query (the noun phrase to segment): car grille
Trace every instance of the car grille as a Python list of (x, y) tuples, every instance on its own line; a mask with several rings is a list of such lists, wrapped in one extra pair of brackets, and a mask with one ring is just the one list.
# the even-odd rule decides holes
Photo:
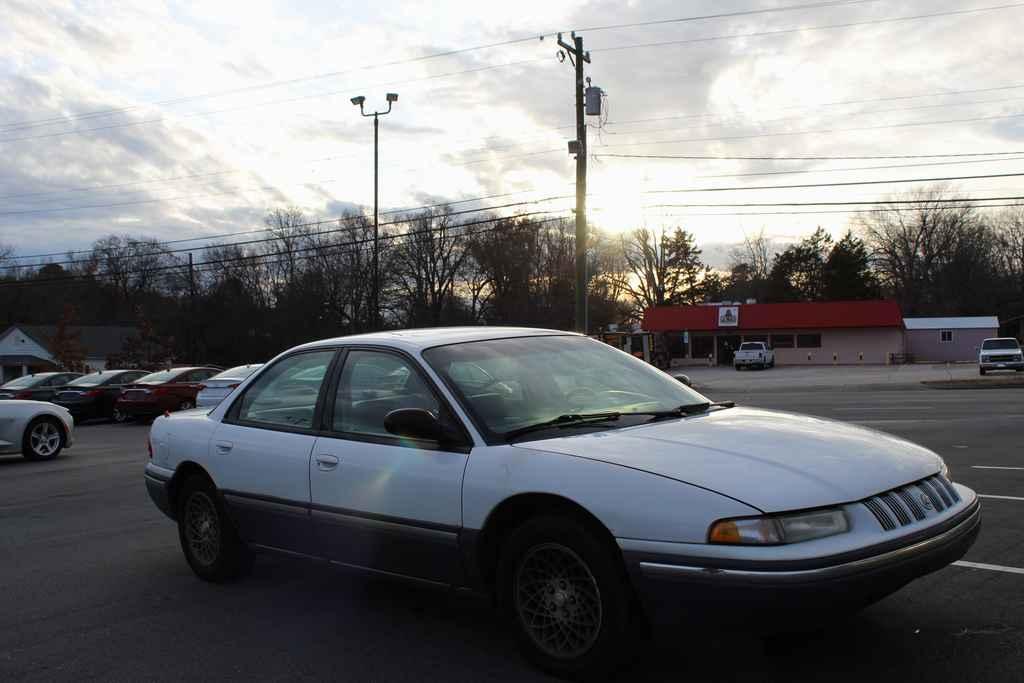
[(991, 355), (987, 357), (986, 362), (1010, 362), (1018, 360), (1018, 356), (1015, 354), (1011, 355)]
[(906, 486), (890, 490), (861, 501), (864, 506), (873, 514), (884, 530), (889, 531), (909, 525), (915, 521), (924, 520), (931, 512), (940, 513), (960, 501), (960, 496), (950, 482), (939, 473)]

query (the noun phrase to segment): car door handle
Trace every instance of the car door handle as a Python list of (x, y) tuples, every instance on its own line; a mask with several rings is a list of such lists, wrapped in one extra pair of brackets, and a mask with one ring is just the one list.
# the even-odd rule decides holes
[(315, 458), (318, 468), (323, 471), (329, 471), (335, 469), (339, 463), (339, 458), (335, 456), (327, 454), (318, 454)]
[(233, 443), (228, 441), (217, 441), (215, 444), (216, 449), (219, 454), (226, 454), (230, 452), (233, 447)]

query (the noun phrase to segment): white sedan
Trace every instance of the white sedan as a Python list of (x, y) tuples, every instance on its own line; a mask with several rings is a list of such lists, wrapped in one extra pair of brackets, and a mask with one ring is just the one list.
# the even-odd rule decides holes
[(974, 491), (950, 481), (942, 458), (921, 446), (884, 434), (832, 421), (712, 402), (654, 367), (588, 337), (554, 331), (486, 327), (413, 330), (323, 340), (294, 348), (272, 360), (211, 412), (190, 411), (161, 417), (152, 426), (145, 484), (156, 505), (177, 522), (185, 558), (200, 578), (220, 582), (244, 573), (254, 548), (305, 556), (360, 570), (485, 593), (506, 610), (528, 658), (550, 672), (584, 678), (607, 671), (622, 655), (641, 621), (705, 624), (708, 617), (778, 621), (859, 608), (963, 556), (980, 530), (980, 510)]
[(196, 407), (212, 407), (217, 405), (251, 374), (260, 368), (263, 364), (250, 364), (231, 368), (204, 380), (200, 386), (195, 403)]
[(25, 400), (8, 400), (0, 402), (0, 454), (20, 453), (28, 460), (47, 460), (56, 458), (64, 448), (69, 448), (73, 442), (74, 419), (65, 408), (48, 402)]

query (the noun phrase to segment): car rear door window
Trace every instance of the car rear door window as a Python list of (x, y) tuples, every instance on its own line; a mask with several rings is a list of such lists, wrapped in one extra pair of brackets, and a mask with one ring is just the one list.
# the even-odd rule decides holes
[(405, 408), (421, 408), (438, 415), (441, 406), (423, 376), (404, 358), (395, 354), (374, 351), (354, 350), (348, 354), (340, 379), (335, 400), (332, 427), (337, 432), (371, 436), (394, 437), (384, 427), (385, 416), (395, 410)]
[(312, 428), (315, 410), (320, 390), (328, 368), (335, 354), (332, 349), (298, 354), (282, 359), (257, 378), (242, 398), (236, 419), (247, 424), (306, 429)]

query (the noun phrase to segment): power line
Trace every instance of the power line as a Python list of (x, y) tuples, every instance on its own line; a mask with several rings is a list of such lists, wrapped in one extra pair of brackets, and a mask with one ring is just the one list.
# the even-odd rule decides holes
[(846, 206), (871, 205), (881, 206), (898, 205), (957, 204), (967, 205), (976, 201), (1017, 201), (1024, 200), (1024, 196), (1003, 196), (1001, 197), (941, 199), (874, 200), (827, 202), (792, 202), (758, 203), (702, 204), (660, 204), (646, 205), (641, 208), (735, 208), (758, 207)]
[(960, 123), (967, 123), (1007, 119), (1024, 117), (1024, 113), (1015, 114), (957, 119), (951, 119), (934, 121), (914, 122), (845, 128), (752, 134), (730, 136), (689, 138), (623, 143), (600, 145), (601, 148), (673, 144), (692, 142), (725, 141), (788, 136), (828, 134), (874, 130)]
[(897, 17), (875, 19), (824, 25), (762, 31), (748, 33), (663, 41), (593, 49), (592, 52), (607, 52), (636, 49), (642, 49), (743, 38), (759, 37), (788, 34), (809, 31), (835, 29), (933, 18), (1018, 8), (1024, 7), (1024, 3), (1014, 3), (999, 5)]
[(1024, 173), (1003, 173), (1001, 174), (990, 174), (963, 176), (879, 180), (850, 181), (826, 183), (802, 184), (721, 187), (672, 189), (668, 190), (646, 190), (641, 194), (664, 194), (759, 190), (790, 189), (832, 187), (925, 182), (940, 182), (958, 180), (966, 180), (1017, 177), (1024, 176)]
[[(845, 100), (807, 104), (800, 104), (775, 107), (770, 107), (769, 110), (813, 109), (822, 107), (843, 106), (880, 102), (935, 97), (943, 97), (1024, 88), (1024, 84), (1016, 84), (984, 88), (903, 95), (854, 100)], [(641, 123), (683, 119), (702, 118), (716, 116), (715, 112), (707, 112), (699, 114), (680, 115), (616, 121), (609, 121), (607, 125), (620, 125), (626, 123)], [(960, 103), (952, 103), (951, 106)], [(571, 126), (562, 126), (566, 128)]]
[[(495, 194), (418, 206), (395, 209), (380, 212), (381, 215), (399, 214), (472, 202), (537, 192), (535, 189), (521, 191)], [(157, 240), (161, 245), (176, 244), (218, 239), (242, 235), (255, 234), (271, 231), (277, 229), (268, 227), (235, 232), (219, 233), (196, 237), (171, 240)], [(44, 258), (77, 254), (88, 254), (93, 252), (92, 248), (79, 250), (70, 250), (59, 252), (10, 256), (9, 259), (23, 259)], [(295, 226), (293, 227), (306, 227), (336, 220), (349, 220), (353, 217), (344, 216), (330, 219), (324, 219)], [(202, 244), (195, 248), (203, 248)]]
[[(213, 270), (209, 266), (263, 259), (285, 255), (289, 257), (269, 264), (280, 263), (319, 256), (327, 250), (372, 243), (373, 237), (341, 243), (321, 245), (264, 253), (208, 260), (200, 263), (196, 269), (202, 272)], [(426, 233), (467, 228), (477, 225), (530, 218), (537, 215), (553, 213), (549, 211), (523, 213), (504, 217), (494, 217), (450, 226), (434, 227), (418, 230), (381, 235), (378, 240), (399, 239)], [(38, 285), (81, 280), (92, 281), (113, 277), (109, 274), (84, 274), (26, 280), (0, 281), (0, 286)], [(183, 263), (177, 263), (172, 265), (160, 266), (144, 270), (146, 274), (182, 269), (188, 266)], [(566, 220), (565, 215), (534, 221), (535, 226), (555, 221)], [(490, 229), (476, 231), (470, 235), (482, 234), (500, 229), (505, 226), (497, 225)], [(122, 277), (133, 275), (144, 271), (127, 271), (118, 275)], [(312, 255), (295, 257), (294, 255), (311, 251), (316, 252)], [(454, 237), (463, 237), (469, 235), (458, 233)], [(400, 223), (394, 222), (380, 225), (390, 225)]]
[(970, 164), (978, 164), (999, 163), (1009, 161), (1023, 161), (1024, 157), (1009, 157), (1005, 158), (996, 158), (935, 162), (885, 165), (834, 168), (781, 171), (752, 172), (733, 174), (713, 174), (694, 176), (698, 178), (732, 178), (758, 176), (787, 175), (817, 173), (832, 173), (867, 170), (880, 170), (900, 168), (939, 166)]
[[(900, 207), (896, 206), (879, 209), (856, 209), (809, 211), (781, 211), (759, 212), (711, 212), (656, 214), (655, 217), (707, 217), (722, 216), (726, 217), (749, 216), (794, 215), (844, 214), (919, 211), (922, 207)], [(971, 208), (979, 209), (1009, 207), (1024, 207), (1022, 203), (998, 203), (996, 204), (972, 204)], [(955, 210), (965, 208), (961, 206), (938, 206), (928, 208), (934, 210)]]
[[(718, 117), (721, 122), (713, 122), (680, 127), (676, 126), (665, 128), (650, 128), (633, 130), (615, 131), (604, 130), (603, 134), (614, 136), (627, 136), (637, 134), (642, 134), (702, 129), (713, 127), (717, 128), (741, 125), (763, 125), (804, 119), (807, 115), (796, 115), (755, 121), (751, 122), (734, 119), (730, 120), (725, 116)], [(951, 102), (871, 110), (865, 110), (835, 115), (835, 119), (877, 115), (888, 113), (972, 106), (982, 104), (991, 104), (1011, 102), (1020, 102), (1023, 98), (1017, 97), (992, 100), (978, 100), (966, 102)]]
[(1024, 150), (1019, 151), (935, 154), (903, 155), (864, 155), (822, 156), (743, 156), (721, 155), (648, 155), (626, 154), (594, 154), (595, 158), (669, 159), (692, 160), (745, 160), (768, 161), (813, 161), (836, 160), (871, 160), (894, 159), (949, 158), (1024, 154)]
[[(159, 179), (55, 190), (19, 193), (0, 195), (0, 199), (28, 198), (67, 193), (78, 193), (120, 188), (138, 185), (150, 185), (183, 180), (241, 174), (251, 172), (245, 169), (198, 173)], [(845, 116), (857, 116), (928, 108), (960, 106), (1017, 100), (1021, 98), (1011, 98), (1006, 100), (994, 100), (971, 102), (959, 102), (931, 105), (864, 112), (857, 112)], [(507, 149), (522, 148), (520, 143), (508, 145), (475, 147), (458, 150), (454, 150), (448, 153), (476, 151), (491, 151)], [(300, 160), (304, 163), (312, 163), (351, 158), (358, 155), (334, 156)], [(594, 155), (595, 159), (606, 156), (614, 157), (659, 158), (674, 158), (669, 155), (613, 155)], [(609, 133), (617, 135), (644, 134), (669, 130), (682, 130), (681, 129), (659, 129)], [(893, 98), (877, 98), (880, 100), (913, 98), (934, 96), (934, 94), (924, 94)], [(663, 117), (666, 118), (689, 118), (715, 116), (711, 113), (707, 113), (680, 117)], [(655, 120), (659, 119), (639, 119), (616, 122), (620, 124)], [(801, 108), (811, 108), (840, 103), (826, 103), (821, 105), (796, 105)], [(1024, 84), (1014, 86), (1002, 86), (996, 89), (1023, 88)], [(781, 119), (773, 119), (772, 121), (790, 120), (789, 117)], [(552, 149), (541, 154), (555, 153)], [(465, 163), (469, 165), (480, 162), (470, 161)], [(875, 100), (862, 100), (858, 102), (870, 102)], [(535, 141), (542, 138), (536, 136)], [(971, 91), (959, 91), (962, 93)]]
[[(444, 216), (456, 216), (530, 205), (573, 198), (571, 195), (566, 195), (478, 208), (445, 213)], [(277, 236), (243, 241), (205, 245), (201, 248), (245, 246), (277, 241)], [(43, 265), (75, 265), (89, 263), (92, 259), (70, 259), (70, 260), (40, 264), (14, 264), (7, 267), (17, 269), (37, 268)], [(129, 255), (125, 257), (134, 259), (188, 252), (198, 248), (194, 246), (175, 249), (166, 249), (140, 254)], [(320, 227), (325, 223), (358, 220), (364, 216), (353, 216), (295, 224), (285, 227), (291, 229), (315, 226)], [(331, 229), (309, 233), (309, 236), (317, 236), (351, 230), (351, 227)], [(404, 224), (406, 219), (379, 224), (385, 226)], [(257, 232), (267, 232), (278, 228), (268, 228)], [(444, 205), (435, 205), (420, 208), (428, 209)], [(382, 213), (400, 213), (400, 210)], [(81, 253), (93, 253), (89, 250)], [(551, 213), (549, 211), (535, 213)]]
[[(554, 36), (561, 31), (550, 31), (469, 47), (442, 51), (416, 57), (363, 65), (347, 69), (300, 77), (279, 80), (248, 86), (162, 100), (116, 108), (112, 108), (68, 116), (61, 116), (16, 122), (8, 125), (7, 130), (54, 123), (60, 123), (124, 113), (149, 106), (163, 106), (204, 99), (256, 91), (336, 77), (362, 71), (403, 65), (538, 40)], [(845, 0), (840, 1), (809, 3), (770, 8), (684, 17), (645, 22), (599, 26), (574, 30), (593, 32), (625, 28), (638, 28), (652, 25), (689, 22), (712, 19), (858, 4), (878, 1), (874, 0)]]
[[(171, 117), (165, 116), (135, 121), (125, 121), (101, 126), (17, 137), (0, 138), (0, 143), (26, 141), (50, 138), (145, 125), (167, 121), (210, 116), (255, 108), (291, 103), (324, 97), (330, 97), (348, 93), (354, 90), (389, 86), (404, 85), (443, 78), (538, 62), (548, 61), (545, 57), (526, 60), (428, 76), (402, 81), (392, 81), (361, 86), (352, 86), (342, 90), (304, 95), (214, 110), (181, 114)], [(0, 134), (10, 131), (0, 130)]]

